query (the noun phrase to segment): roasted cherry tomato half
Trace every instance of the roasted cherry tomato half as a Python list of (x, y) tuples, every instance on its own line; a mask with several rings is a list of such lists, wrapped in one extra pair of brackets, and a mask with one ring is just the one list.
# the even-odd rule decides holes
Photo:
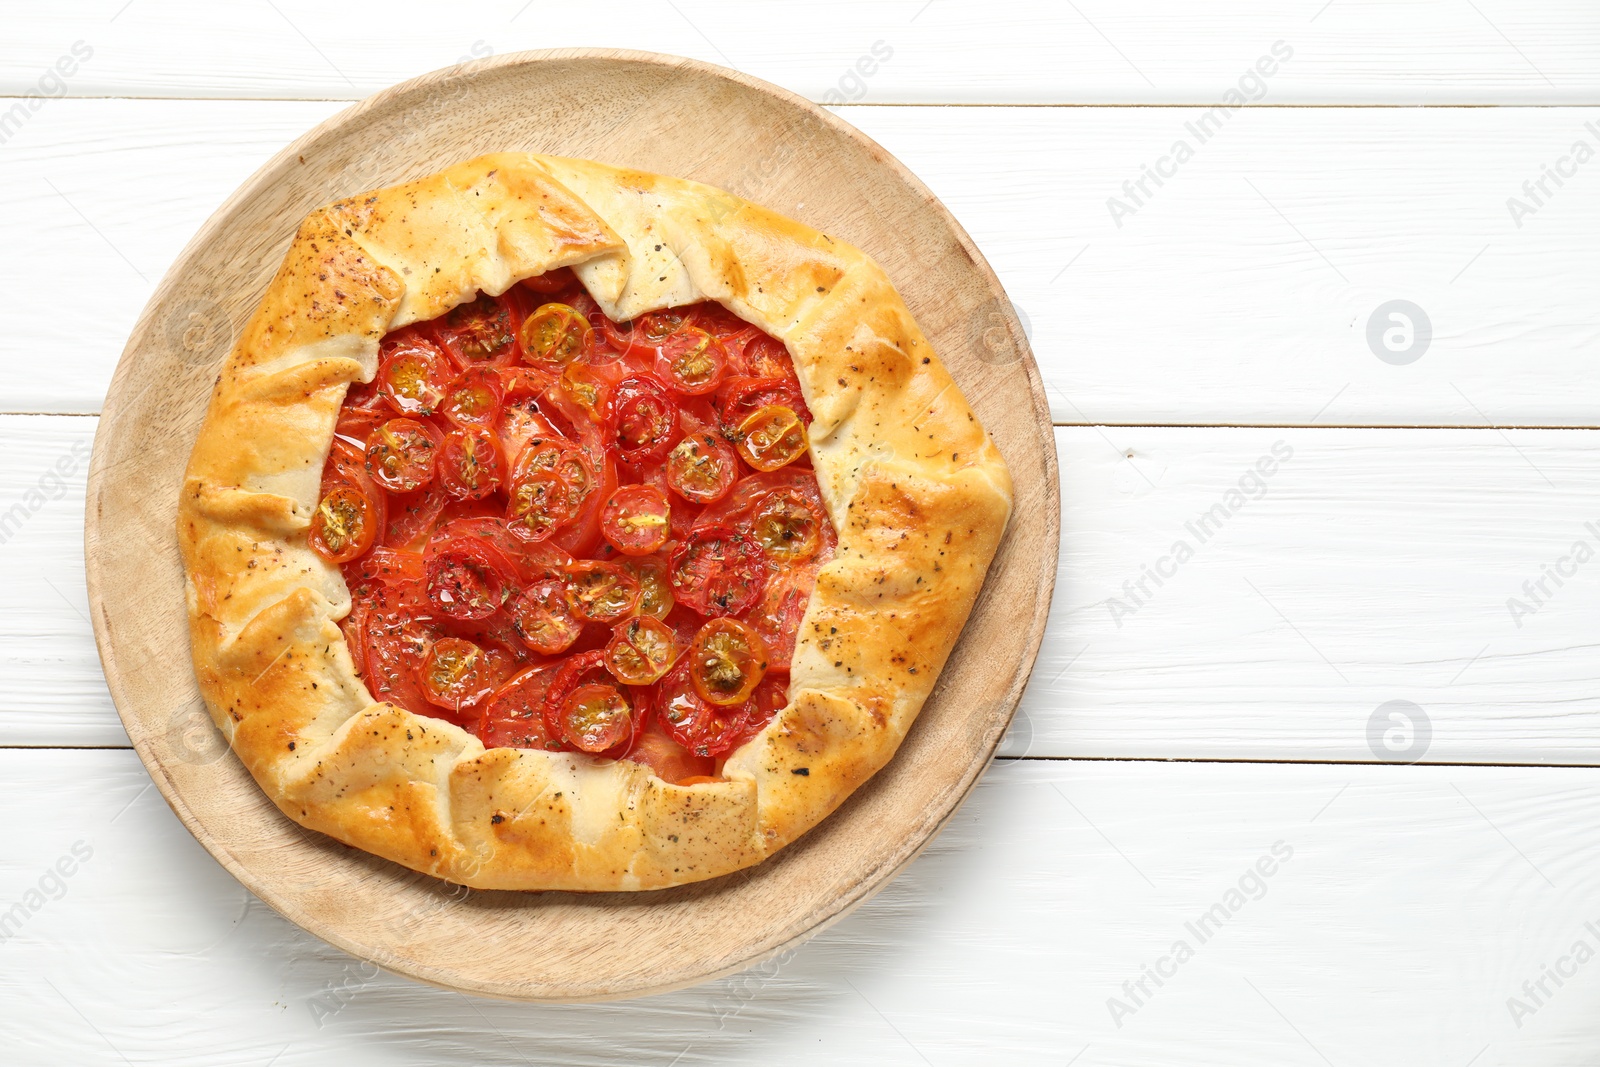
[(637, 718), (634, 714), (634, 702), (605, 668), (605, 652), (597, 650), (566, 657), (552, 679), (544, 704), (544, 719), (551, 735), (584, 752), (613, 752), (618, 756), (633, 736)]
[(704, 504), (717, 501), (726, 496), (738, 477), (737, 457), (732, 447), (720, 436), (702, 431), (685, 436), (669, 453), (665, 462), (666, 481), (671, 490), (690, 502)]
[(718, 618), (708, 621), (698, 632), (687, 653), (691, 681), (701, 697), (712, 703), (724, 706), (739, 704), (747, 700), (765, 675), (768, 665), (768, 651), (765, 642), (757, 632), (747, 624), (731, 618)]
[(519, 336), (524, 362), (548, 371), (558, 372), (574, 361), (588, 355), (594, 348), (594, 333), (585, 316), (568, 304), (546, 303), (529, 315), (522, 325)]
[(380, 343), (380, 366), (375, 382), (379, 394), (396, 413), (414, 418), (430, 416), (438, 410), (444, 401), (453, 373), (439, 348), (423, 337), (409, 331), (401, 331)]
[(493, 428), (498, 420), (504, 396), (504, 388), (501, 373), (494, 367), (476, 366), (464, 371), (451, 382), (439, 412), (451, 423), (461, 428)]
[(473, 642), (461, 638), (445, 637), (435, 642), (424, 657), (418, 673), (423, 693), (431, 703), (457, 712), (477, 704), (490, 694), (494, 687), (494, 674), (485, 651)]
[(659, 556), (644, 557), (628, 557), (618, 561), (619, 565), (638, 580), (641, 590), (638, 610), (640, 614), (664, 620), (675, 605), (675, 600), (667, 575), (667, 563)]
[(673, 630), (661, 621), (646, 615), (626, 620), (618, 625), (605, 651), (605, 666), (615, 678), (630, 685), (643, 686), (655, 682), (671, 668), (678, 655), (677, 639)]
[(366, 553), (375, 541), (381, 521), (380, 507), (353, 485), (342, 482), (334, 485), (322, 498), (312, 518), (308, 542), (314, 552), (328, 562), (337, 564), (350, 561)]
[(633, 613), (638, 607), (641, 593), (639, 581), (634, 575), (615, 563), (586, 560), (576, 562), (567, 569), (567, 603), (576, 618), (592, 622), (613, 623)]
[(498, 438), (489, 430), (477, 427), (453, 430), (445, 438), (439, 454), (437, 472), (440, 483), (451, 496), (461, 500), (481, 499), (501, 488), (505, 475), (505, 465)]
[(476, 734), (486, 747), (512, 747), (544, 750), (561, 748), (560, 742), (552, 740), (544, 715), (545, 702), (554, 676), (559, 668), (559, 664), (541, 664), (526, 669), (510, 678), (482, 705)]
[(558, 713), (563, 735), (566, 741), (579, 751), (595, 754), (617, 747), (628, 739), (632, 731), (632, 706), (627, 696), (615, 686), (602, 683), (593, 683), (580, 686), (567, 696)]
[(814, 504), (806, 495), (795, 489), (779, 488), (767, 494), (753, 507), (749, 521), (749, 533), (769, 559), (785, 565), (803, 562), (814, 557), (822, 546), (822, 531), (826, 518), (817, 511)]
[(646, 377), (630, 377), (622, 381), (614, 392), (612, 406), (615, 443), (624, 462), (635, 465), (655, 460), (667, 453), (676, 439), (677, 413), (672, 399), (666, 388), (654, 379)]
[(507, 525), (517, 535), (528, 541), (542, 541), (576, 517), (595, 487), (595, 480), (580, 451), (569, 443), (558, 439), (534, 439), (527, 444), (518, 460), (510, 483)]
[(808, 441), (805, 425), (795, 410), (785, 405), (767, 405), (756, 410), (741, 422), (735, 436), (735, 445), (741, 457), (753, 468), (760, 471), (772, 471), (790, 463), (806, 452)]
[(509, 363), (515, 356), (513, 325), (509, 308), (503, 302), (485, 294), (480, 294), (475, 300), (458, 306), (446, 314), (436, 331), (446, 351), (462, 370), (474, 365)]
[(566, 582), (558, 578), (548, 578), (534, 582), (510, 603), (510, 610), (517, 633), (529, 648), (544, 655), (554, 655), (564, 652), (572, 646), (582, 632), (583, 622), (574, 616), (567, 600)]
[(727, 526), (711, 526), (695, 530), (675, 548), (670, 557), (669, 578), (678, 601), (702, 615), (720, 616), (741, 614), (760, 598), (765, 580), (765, 570), (759, 546), (742, 534)]
[(429, 424), (408, 418), (400, 418), (387, 421), (374, 430), (366, 445), (366, 470), (376, 482), (392, 493), (411, 493), (429, 484), (434, 478), (434, 460), (440, 441), (440, 433)]
[(676, 391), (689, 395), (700, 395), (713, 392), (723, 380), (728, 361), (728, 354), (722, 342), (703, 329), (691, 326), (677, 331), (657, 347), (655, 372)]
[(430, 553), (426, 566), (426, 587), (429, 600), (440, 613), (455, 620), (472, 621), (486, 619), (498, 610), (504, 599), (504, 580), (498, 569), (486, 555), (467, 546), (447, 544), (436, 553)]
[(656, 551), (665, 545), (669, 537), (671, 520), (669, 504), (664, 492), (655, 486), (646, 484), (622, 486), (614, 492), (605, 505), (601, 515), (601, 529), (606, 541), (619, 551), (630, 556), (646, 555)]

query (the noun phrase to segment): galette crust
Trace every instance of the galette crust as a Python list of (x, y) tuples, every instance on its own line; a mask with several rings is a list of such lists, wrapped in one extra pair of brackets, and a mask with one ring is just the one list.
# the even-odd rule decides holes
[[(975, 600), (1010, 513), (1012, 485), (1004, 462), (881, 269), (859, 250), (743, 200), (698, 183), (573, 159), (502, 153), (472, 160), (419, 180), (342, 200), (309, 215), (220, 374), (185, 476), (179, 512), (195, 672), (214, 719), (266, 794), (295, 822), (419, 871), (478, 888), (604, 891), (659, 888), (717, 876), (757, 863), (816, 824), (892, 757), (932, 688)], [(564, 265), (572, 268), (608, 316), (621, 321), (660, 308), (713, 299), (788, 345), (812, 413), (813, 465), (839, 538), (836, 557), (820, 571), (792, 661), (790, 705), (725, 763), (725, 782), (675, 787), (634, 762), (507, 748), (488, 749), (460, 727), (374, 700), (357, 674), (338, 625), (351, 601), (340, 571), (309, 551), (306, 536), (339, 409), (348, 384), (372, 379), (383, 334)]]

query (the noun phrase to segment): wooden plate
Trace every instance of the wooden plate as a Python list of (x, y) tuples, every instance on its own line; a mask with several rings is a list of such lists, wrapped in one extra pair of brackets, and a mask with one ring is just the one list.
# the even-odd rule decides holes
[[(879, 146), (834, 116), (787, 92), (742, 74), (683, 59), (636, 52), (563, 50), (497, 57), (421, 77), (376, 95), (325, 122), (280, 153), (226, 202), (181, 254), (140, 318), (114, 376), (97, 434), (88, 489), (86, 558), (95, 632), (110, 690), (136, 750), (178, 817), (225, 868), (285, 917), (343, 949), (395, 972), (467, 992), (528, 1000), (600, 1000), (666, 991), (744, 968), (805, 939), (867, 899), (913, 858), (958, 807), (993, 754), (1030, 672), (1044, 629), (1057, 558), (1060, 508), (1053, 435), (1040, 377), (1008, 299), (972, 241), (926, 188)], [(481, 153), (508, 149), (576, 156), (704, 181), (752, 199), (862, 247), (884, 266), (1010, 463), (1018, 494), (1013, 522), (962, 639), (914, 728), (891, 764), (807, 836), (756, 868), (697, 885), (639, 894), (481, 892), (452, 887), (302, 829), (281, 815), (227, 750), (200, 703), (190, 664), (175, 522), (177, 491), (217, 368), (273, 275), (300, 218), (328, 200), (422, 176)]]

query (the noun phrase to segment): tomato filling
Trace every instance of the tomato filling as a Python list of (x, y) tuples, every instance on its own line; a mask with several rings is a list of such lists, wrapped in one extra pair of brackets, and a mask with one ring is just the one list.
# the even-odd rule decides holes
[(404, 327), (383, 338), (376, 378), (348, 390), (307, 540), (315, 553), (341, 567), (352, 594), (352, 610), (342, 625), (357, 669), (374, 695), (418, 714), (445, 718), (475, 733), (485, 745), (587, 753), (640, 762), (669, 782), (718, 781), (724, 758), (758, 732), (786, 702), (794, 642), (820, 567), (831, 558), (837, 541), (810, 461), (808, 408), (784, 344), (712, 303), (648, 313), (629, 323), (608, 320), (567, 269), (520, 283), (498, 298), (482, 295), (437, 319)]

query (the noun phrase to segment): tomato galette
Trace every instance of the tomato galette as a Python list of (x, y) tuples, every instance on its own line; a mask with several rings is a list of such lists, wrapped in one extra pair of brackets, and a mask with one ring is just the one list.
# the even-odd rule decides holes
[(881, 270), (859, 250), (704, 185), (577, 160), (510, 154), (479, 158), (417, 181), (338, 202), (309, 216), (221, 373), (187, 472), (180, 509), (196, 675), (217, 723), (265, 792), (294, 821), (418, 870), (481, 888), (608, 890), (657, 888), (716, 876), (758, 862), (814, 825), (891, 758), (928, 694), (973, 604), (1010, 512), (1006, 466)]

